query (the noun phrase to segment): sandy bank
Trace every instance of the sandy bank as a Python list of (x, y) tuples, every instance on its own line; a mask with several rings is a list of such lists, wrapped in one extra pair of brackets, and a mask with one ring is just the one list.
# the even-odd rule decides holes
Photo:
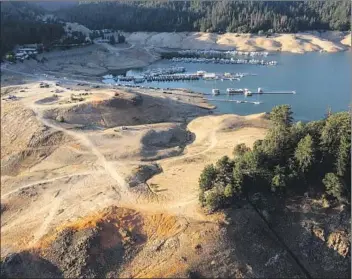
[(236, 49), (240, 51), (264, 51), (275, 52), (280, 51), (296, 53), (301, 53), (315, 51), (332, 52), (345, 51), (351, 44), (351, 35), (347, 32), (341, 32), (327, 31), (322, 33), (316, 32), (311, 32), (292, 34), (275, 34), (270, 37), (260, 36), (252, 34), (244, 34), (230, 33), (222, 34), (195, 32), (165, 33), (145, 32), (126, 33), (126, 40), (130, 43), (138, 45), (166, 48), (195, 49), (214, 49), (223, 50)]

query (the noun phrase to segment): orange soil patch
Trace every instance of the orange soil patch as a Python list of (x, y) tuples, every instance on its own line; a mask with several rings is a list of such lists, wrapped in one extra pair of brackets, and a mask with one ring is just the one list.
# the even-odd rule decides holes
[(134, 210), (118, 207), (110, 207), (102, 211), (92, 214), (86, 217), (64, 225), (57, 227), (53, 234), (51, 233), (44, 237), (35, 247), (38, 248), (45, 248), (49, 246), (59, 233), (66, 229), (77, 231), (89, 228), (99, 227), (101, 230), (101, 234), (106, 235), (101, 239), (106, 239), (107, 243), (101, 243), (105, 247), (111, 247), (111, 241), (114, 242), (118, 241), (111, 235), (120, 235), (119, 230), (121, 229), (131, 235), (144, 235), (149, 238), (169, 237), (176, 235), (185, 229), (185, 225), (175, 217), (164, 214), (157, 214), (149, 216), (143, 216), (138, 212)]

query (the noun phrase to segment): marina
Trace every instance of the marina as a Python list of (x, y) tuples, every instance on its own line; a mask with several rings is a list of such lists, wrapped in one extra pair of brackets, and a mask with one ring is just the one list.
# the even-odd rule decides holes
[[(266, 66), (260, 67), (247, 64), (234, 65), (230, 64), (196, 63), (173, 62), (167, 59), (163, 59), (144, 68), (129, 70), (125, 76), (142, 77), (146, 72), (175, 67), (185, 67), (185, 72), (178, 74), (195, 74), (199, 71), (218, 75), (219, 79), (210, 79), (212, 75), (206, 75), (209, 79), (200, 78), (193, 81), (184, 80), (161, 82), (155, 81), (140, 83), (118, 81), (115, 74), (111, 73), (115, 79), (105, 79), (104, 82), (132, 89), (143, 88), (160, 89), (167, 92), (175, 88), (185, 88), (191, 91), (203, 94), (204, 98), (210, 98), (209, 102), (216, 106), (215, 113), (232, 113), (244, 115), (269, 111), (275, 106), (281, 104), (289, 104), (295, 112), (294, 118), (301, 121), (320, 119), (326, 113), (327, 107), (331, 106), (333, 111), (347, 110), (350, 103), (349, 90), (351, 81), (342, 75), (336, 75), (337, 69), (347, 73), (351, 72), (350, 65), (352, 57), (350, 52), (332, 53), (334, 54), (308, 53), (303, 55), (284, 53), (270, 53), (267, 60), (276, 60), (278, 65), (274, 67)], [(242, 93), (227, 95), (227, 88), (240, 89), (248, 88), (252, 92), (252, 96), (246, 96)], [(210, 99), (233, 99), (240, 100), (248, 100), (261, 102), (260, 106), (240, 103), (229, 101), (214, 101)], [(240, 80), (230, 80), (227, 73), (231, 73), (233, 77), (237, 75)], [(213, 89), (220, 90), (213, 95)], [(254, 59), (262, 59), (259, 55)], [(331, 64), (335, 67), (325, 67)], [(259, 86), (262, 92), (258, 92)], [(244, 56), (238, 58), (248, 58)]]
[(224, 80), (235, 81), (240, 81), (242, 77), (251, 76), (255, 74), (241, 73), (233, 73), (227, 72), (223, 73), (211, 73), (201, 70), (199, 70), (194, 73), (185, 73), (186, 69), (183, 67), (172, 67), (168, 68), (160, 68), (146, 71), (138, 75), (120, 75), (115, 78), (111, 74), (103, 76), (103, 82), (105, 81), (112, 82), (110, 81), (123, 82), (132, 82), (136, 84), (138, 83), (151, 82), (169, 82), (182, 81), (186, 81), (209, 80), (207, 81), (215, 80), (226, 81)]

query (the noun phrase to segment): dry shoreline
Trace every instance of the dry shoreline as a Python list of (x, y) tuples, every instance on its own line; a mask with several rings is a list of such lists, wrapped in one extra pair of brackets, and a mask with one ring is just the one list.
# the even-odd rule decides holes
[(300, 53), (321, 51), (322, 52), (336, 52), (348, 50), (351, 45), (351, 32), (326, 31), (321, 33), (316, 31), (293, 34), (274, 34), (268, 37), (260, 35), (250, 34), (227, 33), (223, 34), (196, 32), (163, 33), (149, 32), (143, 32), (125, 33), (126, 39), (129, 43), (145, 46), (160, 48), (199, 49), (231, 50), (235, 49), (239, 51), (257, 51), (280, 52)]
[[(18, 63), (14, 65), (7, 65), (7, 69), (37, 75), (47, 74), (62, 77), (73, 77), (78, 76), (82, 79), (96, 79), (110, 72), (124, 72), (129, 69), (142, 68), (156, 62), (161, 58), (160, 53), (165, 51), (181, 49), (204, 49), (250, 51), (265, 51), (271, 53), (283, 52), (302, 54), (309, 52), (337, 52), (350, 50), (351, 44), (351, 32), (339, 32), (327, 31), (322, 33), (316, 32), (311, 32), (292, 34), (275, 34), (269, 37), (247, 34), (241, 34), (231, 33), (221, 34), (194, 32), (166, 33), (145, 32), (125, 33), (127, 43), (113, 46), (105, 43), (70, 49), (47, 52), (38, 55), (39, 60), (44, 57), (48, 60), (44, 64), (31, 60), (26, 60), (22, 63)], [(4, 72), (1, 77), (2, 85), (15, 84), (18, 76)]]

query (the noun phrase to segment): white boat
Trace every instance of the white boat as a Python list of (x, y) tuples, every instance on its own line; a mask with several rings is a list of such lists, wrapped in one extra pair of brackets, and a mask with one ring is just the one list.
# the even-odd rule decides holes
[(208, 80), (215, 79), (216, 78), (216, 74), (214, 73), (204, 73), (203, 76), (204, 79), (210, 79)]
[(218, 89), (212, 89), (212, 95), (214, 95), (215, 96), (220, 94), (220, 90)]
[(226, 90), (228, 94), (241, 94), (245, 91), (242, 89), (237, 89), (231, 88), (227, 88), (227, 90)]
[(252, 96), (252, 92), (246, 88), (244, 90), (244, 95), (247, 96)]
[(197, 71), (197, 73), (195, 73), (199, 76), (204, 76), (205, 73), (206, 75), (206, 71), (204, 71), (200, 70), (202, 71)]

